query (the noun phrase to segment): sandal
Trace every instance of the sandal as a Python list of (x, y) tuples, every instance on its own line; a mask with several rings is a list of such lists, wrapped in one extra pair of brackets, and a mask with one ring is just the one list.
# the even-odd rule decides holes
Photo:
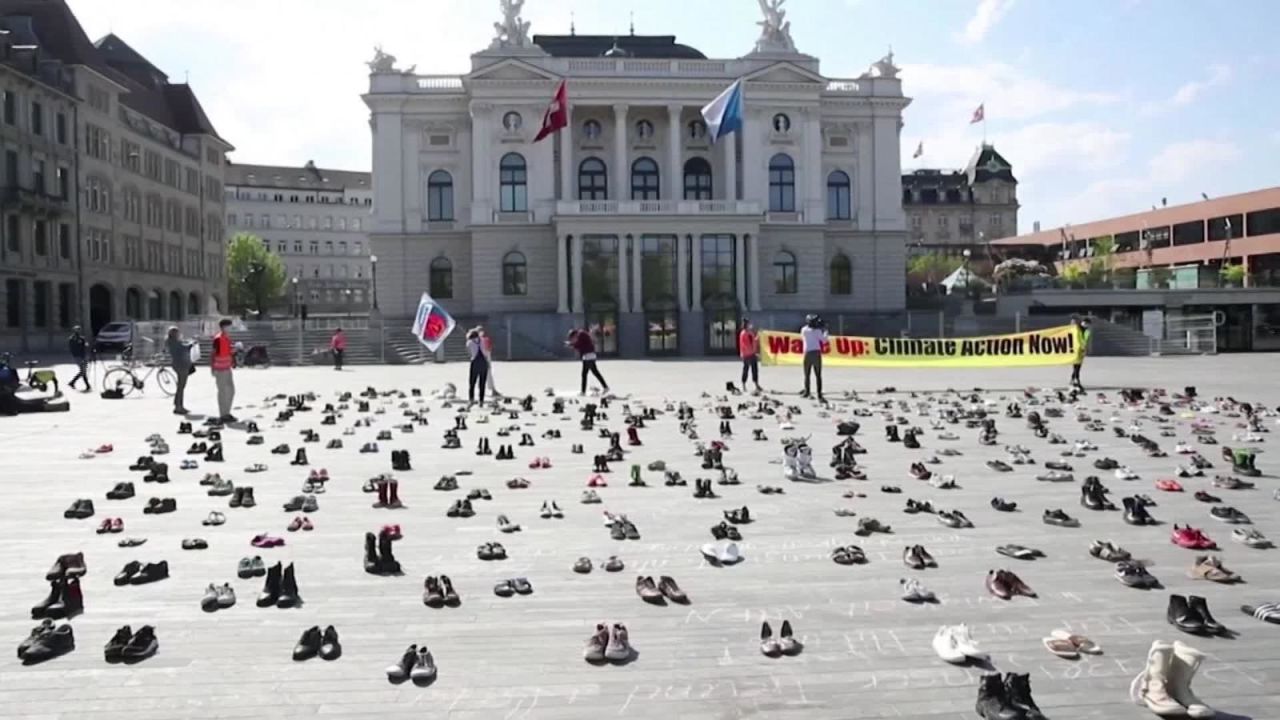
[(1102, 647), (1087, 637), (1064, 630), (1059, 629), (1050, 633), (1051, 638), (1068, 642), (1080, 653), (1098, 655), (1103, 653)]
[(226, 518), (224, 514), (213, 510), (202, 523), (204, 526), (220, 526), (226, 522)]
[(1065, 659), (1079, 659), (1079, 651), (1073, 643), (1068, 640), (1054, 637), (1046, 637), (1041, 640), (1043, 645), (1050, 653)]

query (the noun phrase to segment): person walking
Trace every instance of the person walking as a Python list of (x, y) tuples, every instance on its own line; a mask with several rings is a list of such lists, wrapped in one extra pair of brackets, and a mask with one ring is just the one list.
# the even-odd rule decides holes
[(822, 353), (823, 345), (829, 340), (829, 335), (822, 318), (815, 314), (806, 315), (805, 325), (799, 330), (802, 338), (803, 353), (804, 389), (800, 396), (806, 398), (811, 397), (811, 375), (816, 378), (817, 399), (821, 402), (826, 402), (823, 393), (822, 366)]
[(496, 399), (501, 394), (497, 391), (494, 377), (493, 364), (493, 339), (481, 325), (476, 328), (480, 333), (482, 349), (486, 357), (487, 365), (487, 386), (489, 394)]
[(344, 331), (339, 327), (334, 331), (330, 341), (330, 349), (333, 359), (334, 370), (342, 371), (347, 341)]
[(588, 376), (593, 375), (602, 387), (604, 393), (608, 394), (610, 390), (597, 365), (597, 355), (595, 343), (588, 329), (571, 329), (565, 344), (577, 352), (581, 361), (581, 376), (580, 395), (586, 395), (588, 384)]
[(233, 344), (228, 329), (232, 323), (230, 319), (222, 319), (219, 323), (219, 332), (214, 336), (212, 346), (212, 356), (210, 361), (211, 371), (215, 380), (219, 418), (224, 423), (235, 422), (236, 418), (231, 413), (235, 395), (233, 368), (235, 364), (233, 356)]
[(171, 366), (176, 375), (176, 389), (174, 397), (174, 414), (181, 415), (186, 415), (190, 412), (185, 408), (185, 391), (188, 380), (193, 371), (192, 350), (193, 343), (182, 338), (180, 330), (177, 326), (171, 326), (168, 330), (165, 342), (167, 351), (170, 357)]
[(481, 328), (472, 328), (466, 336), (466, 347), (470, 360), (468, 388), (468, 398), (470, 406), (476, 404), (478, 394), (478, 401), (482, 406), (484, 402), (489, 370), (489, 361), (484, 349)]
[(77, 325), (73, 329), (72, 333), (68, 340), (68, 349), (78, 369), (77, 373), (69, 383), (69, 387), (75, 389), (77, 380), (83, 382), (84, 386), (83, 391), (88, 393), (92, 389), (87, 376), (88, 358), (88, 342), (83, 336), (81, 326)]
[(763, 392), (759, 382), (759, 337), (749, 318), (745, 317), (741, 319), (741, 329), (738, 336), (738, 347), (740, 358), (742, 362), (742, 373), (741, 382), (743, 390), (746, 390), (749, 374), (757, 393)]
[(1090, 318), (1072, 315), (1072, 324), (1075, 335), (1075, 354), (1070, 384), (1077, 391), (1084, 392), (1080, 377), (1080, 373), (1092, 335)]

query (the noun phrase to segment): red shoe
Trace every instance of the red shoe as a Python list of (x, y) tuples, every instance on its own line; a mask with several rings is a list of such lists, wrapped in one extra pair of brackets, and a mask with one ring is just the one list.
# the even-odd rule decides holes
[(1189, 549), (1199, 549), (1200, 545), (1199, 532), (1188, 527), (1180, 527), (1175, 524), (1171, 536), (1171, 542), (1181, 547)]
[(109, 444), (103, 444), (96, 449), (94, 453), (103, 454), (113, 452), (113, 445)]
[(601, 474), (596, 474), (591, 476), (587, 483), (587, 487), (606, 487), (607, 483)]
[(319, 472), (319, 477), (322, 482), (326, 482), (330, 479), (327, 469), (321, 468)]
[(381, 529), (380, 533), (388, 537), (392, 540), (398, 540), (402, 538), (402, 533), (399, 525), (386, 525)]
[(1193, 532), (1197, 543), (1194, 549), (1207, 550), (1217, 549), (1216, 542), (1212, 540), (1199, 529), (1196, 529), (1191, 532)]
[(1155, 487), (1159, 490), (1170, 492), (1183, 492), (1183, 487), (1176, 480), (1170, 479), (1160, 479), (1155, 482)]
[(118, 518), (111, 519), (111, 533), (118, 533), (122, 532), (124, 528), (124, 524), (122, 518)]
[(540, 458), (535, 458), (530, 461), (528, 465), (529, 469), (540, 469), (542, 466)]

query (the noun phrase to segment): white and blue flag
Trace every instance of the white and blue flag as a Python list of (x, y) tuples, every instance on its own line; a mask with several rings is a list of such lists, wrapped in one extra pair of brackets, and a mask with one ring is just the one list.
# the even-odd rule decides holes
[(708, 135), (713, 143), (732, 132), (741, 130), (743, 122), (743, 93), (742, 80), (738, 79), (730, 86), (700, 111), (708, 129)]

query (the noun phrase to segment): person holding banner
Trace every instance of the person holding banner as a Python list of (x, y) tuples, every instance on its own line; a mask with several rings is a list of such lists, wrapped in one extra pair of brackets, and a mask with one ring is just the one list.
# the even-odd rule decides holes
[(1076, 390), (1084, 392), (1080, 377), (1080, 373), (1092, 334), (1090, 318), (1072, 315), (1072, 326), (1075, 333), (1075, 353), (1070, 384)]
[(581, 384), (580, 395), (586, 395), (589, 374), (593, 374), (602, 387), (605, 394), (609, 393), (609, 387), (599, 370), (597, 364), (597, 355), (594, 341), (589, 330), (585, 329), (571, 329), (565, 344), (573, 349), (579, 354), (582, 366), (581, 371)]
[(489, 371), (489, 360), (484, 348), (481, 329), (477, 327), (468, 332), (466, 338), (466, 347), (470, 360), (468, 392), (469, 405), (476, 404), (477, 390), (480, 404), (484, 403)]
[(829, 335), (824, 322), (821, 317), (815, 314), (808, 314), (805, 323), (800, 332), (803, 350), (804, 389), (800, 396), (806, 398), (811, 397), (811, 375), (816, 376), (817, 398), (820, 402), (826, 402), (823, 393), (822, 368), (823, 345), (829, 340)]
[(741, 321), (741, 329), (738, 336), (738, 346), (740, 358), (742, 362), (742, 372), (741, 383), (745, 392), (749, 374), (757, 393), (763, 392), (759, 382), (759, 363), (760, 345), (758, 335), (751, 323), (749, 318), (743, 317)]

